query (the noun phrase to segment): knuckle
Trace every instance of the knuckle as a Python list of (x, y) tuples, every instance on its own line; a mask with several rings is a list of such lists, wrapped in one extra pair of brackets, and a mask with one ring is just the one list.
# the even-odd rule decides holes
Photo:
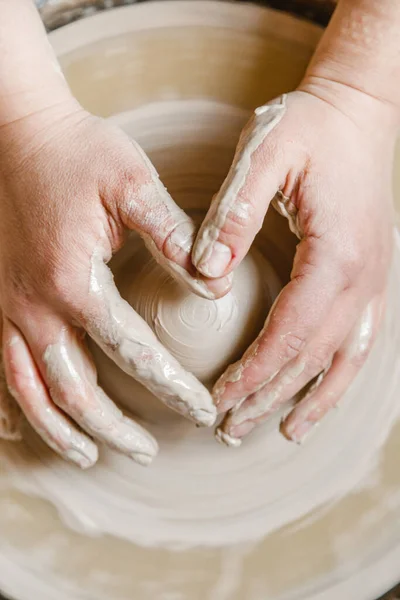
[(7, 315), (13, 320), (22, 314), (26, 314), (31, 306), (41, 304), (45, 298), (59, 301), (72, 295), (73, 292), (71, 282), (76, 282), (77, 274), (67, 270), (64, 265), (59, 262), (52, 264), (50, 260), (46, 269), (40, 269), (32, 274), (22, 270), (14, 269), (8, 274), (6, 290), (1, 295), (1, 305), (4, 312)]
[(360, 245), (355, 242), (353, 243), (347, 243), (338, 249), (339, 256), (338, 257), (340, 267), (345, 278), (349, 285), (353, 283), (354, 279), (366, 268), (366, 255)]
[(350, 359), (352, 364), (356, 369), (360, 369), (365, 363), (370, 353), (375, 341), (375, 337), (371, 337), (367, 344), (359, 344), (356, 350), (352, 354)]
[(125, 165), (125, 167), (120, 170), (118, 178), (118, 191), (122, 194), (128, 194), (132, 192), (137, 190), (141, 186), (146, 184), (149, 180), (149, 173), (147, 168), (143, 165), (136, 163), (133, 168), (132, 165)]
[[(230, 207), (222, 222), (222, 226), (218, 227), (220, 239), (224, 244), (232, 243), (236, 245), (243, 245), (244, 236), (247, 236), (247, 230), (254, 220), (254, 210), (250, 202), (246, 199), (242, 197), (237, 197)], [(218, 212), (213, 223), (219, 220)]]
[(21, 401), (22, 398), (26, 403), (31, 396), (31, 392), (34, 387), (31, 377), (15, 366), (11, 356), (7, 366), (7, 387), (9, 394), (17, 401)]
[(175, 260), (183, 251), (190, 261), (190, 252), (193, 246), (196, 232), (194, 224), (189, 221), (176, 225), (174, 221), (171, 217), (167, 222), (162, 230), (163, 238), (160, 244), (162, 253), (170, 260)]
[(142, 213), (145, 208), (146, 201), (149, 195), (154, 192), (154, 185), (149, 177), (148, 170), (140, 166), (136, 166), (135, 169), (127, 169), (123, 170), (118, 179), (115, 192), (117, 202), (121, 210), (128, 218), (132, 219), (136, 213)]
[(73, 390), (67, 390), (63, 388), (53, 386), (49, 388), (50, 393), (51, 397), (56, 405), (63, 410), (71, 415), (76, 415), (82, 412), (81, 406), (82, 400), (79, 396), (75, 394)]
[(76, 294), (77, 290), (77, 286), (70, 283), (74, 281), (74, 278), (66, 276), (61, 272), (59, 275), (49, 278), (43, 282), (43, 288), (42, 293), (45, 299), (53, 303), (61, 304), (65, 309), (72, 309), (76, 304), (79, 296)]
[(305, 367), (307, 374), (313, 377), (317, 375), (326, 369), (332, 357), (334, 352), (333, 348), (328, 345), (315, 348), (306, 358)]
[(43, 280), (44, 288), (52, 297), (59, 299), (66, 298), (70, 295), (71, 287), (71, 276), (68, 275), (62, 267), (60, 268), (55, 267), (49, 275)]
[(303, 336), (290, 332), (282, 336), (283, 348), (282, 352), (284, 360), (290, 360), (297, 357), (304, 347), (306, 342)]
[(365, 350), (359, 353), (354, 355), (351, 360), (351, 363), (356, 370), (357, 370), (361, 369), (364, 365), (369, 354), (370, 350), (370, 348), (367, 349), (369, 350)]
[(29, 283), (29, 279), (23, 271), (19, 269), (12, 269), (6, 276), (7, 285), (3, 287), (3, 292), (1, 296), (1, 302), (4, 313), (11, 315), (21, 309), (25, 309), (35, 295), (35, 292), (32, 285)]
[(255, 208), (251, 199), (248, 194), (241, 190), (237, 195), (233, 203), (232, 204), (227, 216), (228, 224), (231, 223), (231, 226), (244, 227), (254, 220), (255, 212)]
[(51, 264), (41, 280), (41, 285), (40, 296), (68, 308), (73, 308), (80, 304), (87, 295), (87, 278), (90, 271), (89, 261), (87, 259), (79, 261), (76, 257), (66, 256), (67, 260), (62, 262), (57, 260)]

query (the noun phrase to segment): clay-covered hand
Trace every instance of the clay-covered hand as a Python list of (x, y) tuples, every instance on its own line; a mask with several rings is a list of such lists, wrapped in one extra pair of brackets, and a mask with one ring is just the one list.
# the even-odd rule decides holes
[[(71, 100), (3, 126), (0, 131), (0, 305), (2, 313), (3, 362), (9, 391), (18, 403), (27, 419), (48, 445), (62, 456), (86, 468), (97, 461), (96, 441), (100, 441), (146, 465), (157, 454), (157, 443), (147, 432), (120, 411), (97, 384), (97, 374), (85, 344), (85, 332), (126, 372), (146, 386), (166, 404), (199, 424), (213, 425), (216, 412), (209, 392), (164, 349), (148, 326), (119, 295), (106, 263), (123, 244), (127, 230), (137, 230), (156, 260), (198, 294), (213, 297), (225, 293), (229, 280), (210, 282), (194, 277), (190, 254), (196, 229), (188, 216), (176, 206), (158, 178), (154, 168), (142, 150), (118, 129), (84, 111), (75, 101)], [(4, 431), (10, 438), (14, 425), (4, 422)], [(9, 400), (3, 377), (3, 404)]]
[(271, 310), (261, 333), (239, 362), (229, 367), (216, 384), (213, 393), (218, 412), (227, 414), (218, 432), (219, 438), (231, 445), (239, 445), (241, 438), (285, 405), (307, 384), (315, 378), (314, 384), (283, 420), (281, 429), (288, 438), (300, 442), (311, 429), (339, 400), (366, 359), (376, 335), (382, 312), (393, 237), (391, 173), (396, 131), (395, 115), (390, 108), (358, 91), (340, 85), (331, 87), (325, 82), (307, 87), (306, 81), (300, 89), (257, 110), (242, 134), (230, 173), (214, 199), (196, 240), (193, 255), (194, 264), (203, 275), (219, 277), (234, 270), (246, 254), (261, 226), (271, 200), (278, 211), (287, 218), (291, 229), (299, 238), (289, 284), (284, 287)]

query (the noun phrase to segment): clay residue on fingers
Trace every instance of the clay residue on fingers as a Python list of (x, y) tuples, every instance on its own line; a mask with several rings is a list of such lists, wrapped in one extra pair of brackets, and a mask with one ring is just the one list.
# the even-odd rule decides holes
[(92, 255), (91, 282), (90, 292), (96, 297), (97, 314), (93, 314), (86, 326), (91, 336), (105, 352), (121, 369), (141, 383), (168, 406), (201, 425), (210, 426), (216, 421), (216, 411), (208, 390), (190, 373), (181, 367), (177, 360), (162, 346), (149, 326), (129, 305), (119, 294), (110, 271), (101, 257), (101, 252), (97, 251)]
[(269, 391), (264, 393), (263, 388), (265, 384), (255, 392), (246, 402), (234, 409), (228, 414), (224, 423), (224, 430), (233, 435), (240, 426), (249, 421), (255, 423), (265, 415), (271, 407), (278, 401), (286, 387), (292, 383), (303, 373), (306, 366), (305, 361), (295, 361), (294, 364), (286, 367), (273, 378), (270, 378), (272, 382)]
[(303, 235), (299, 220), (299, 215), (298, 210), (289, 197), (285, 196), (282, 191), (279, 190), (275, 196), (272, 201), (272, 205), (276, 211), (288, 220), (289, 227), (291, 231), (295, 234), (298, 239), (302, 239)]
[(345, 343), (345, 354), (349, 361), (360, 358), (369, 352), (382, 317), (383, 309), (385, 303), (384, 299), (375, 299), (369, 303), (363, 312), (356, 325), (353, 329)]
[[(124, 210), (133, 215), (135, 210), (138, 214), (143, 214), (143, 223), (138, 223), (137, 230), (143, 239), (147, 247), (157, 262), (176, 279), (195, 293), (205, 298), (212, 300), (222, 296), (229, 291), (232, 283), (232, 276), (210, 281), (195, 270), (192, 263), (191, 254), (197, 231), (195, 224), (181, 208), (177, 206), (161, 181), (154, 166), (140, 146), (133, 141), (135, 149), (148, 170), (150, 180), (142, 184), (132, 193)], [(162, 236), (162, 248), (155, 242), (154, 235)]]
[[(40, 465), (28, 463), (22, 447), (4, 447), (7, 476), (21, 491), (28, 483), (36, 494), (44, 497), (59, 509), (64, 520), (83, 534), (105, 534), (159, 552), (160, 547), (187, 550), (204, 546), (225, 556), (225, 548), (240, 548), (251, 540), (256, 552), (265, 537), (289, 525), (299, 536), (300, 548), (311, 522), (319, 528), (320, 506), (330, 507), (347, 493), (354, 492), (363, 477), (366, 503), (371, 496), (371, 482), (382, 483), (380, 473), (385, 466), (379, 450), (391, 430), (390, 446), (396, 447), (396, 431), (392, 429), (398, 417), (399, 403), (396, 397), (400, 379), (399, 360), (392, 348), (398, 347), (400, 332), (398, 315), (400, 263), (397, 249), (395, 274), (392, 280), (388, 316), (379, 346), (358, 385), (350, 391), (341, 411), (337, 411), (302, 451), (281, 439), (275, 421), (265, 428), (259, 428), (235, 455), (214, 443), (209, 431), (196, 430), (167, 410), (130, 377), (123, 373), (96, 347), (95, 359), (105, 388), (122, 405), (137, 411), (151, 426), (162, 446), (161, 456), (150, 471), (144, 472), (128, 461), (103, 450), (104, 460), (100, 461), (95, 472), (87, 474), (54, 461), (47, 461), (48, 453), (33, 435), (27, 448), (40, 458)], [(130, 304), (144, 273), (133, 276), (146, 251), (136, 260), (129, 257), (130, 248), (125, 247), (112, 265), (122, 295)], [(193, 135), (203, 135), (205, 128), (198, 106), (185, 115), (185, 102), (176, 101), (176, 113), (181, 119), (176, 126), (179, 138), (181, 127), (198, 115)], [(200, 350), (210, 363), (220, 359), (223, 352), (216, 342), (228, 327), (228, 323), (219, 334), (213, 329), (208, 352)], [(242, 298), (242, 315), (250, 299), (241, 295), (247, 289), (253, 294), (255, 288), (244, 283), (238, 266), (232, 292)], [(180, 345), (186, 357), (191, 350), (196, 359), (195, 351), (207, 333), (201, 322), (192, 337), (194, 346)], [(150, 325), (158, 315), (162, 327), (166, 327), (165, 314), (158, 303), (149, 315), (133, 306)], [(225, 577), (228, 582), (231, 574), (232, 557), (228, 555)], [(163, 145), (163, 131), (156, 120), (156, 136)], [(255, 584), (254, 593), (263, 599), (266, 591)], [(211, 593), (220, 600), (222, 586), (216, 585)], [(176, 142), (177, 161), (186, 150)], [(262, 266), (262, 281), (271, 280), (267, 270)], [(201, 321), (197, 309), (189, 327)], [(61, 467), (66, 485), (60, 486), (58, 472)], [(225, 118), (223, 110), (216, 113), (214, 123)], [(154, 120), (144, 121), (143, 129), (151, 129)], [(170, 149), (163, 146), (163, 155), (168, 163)], [(388, 506), (385, 493), (378, 511)], [(134, 243), (142, 248), (141, 240), (133, 233)], [(380, 472), (372, 472), (372, 479), (366, 477), (378, 464)], [(214, 125), (208, 139), (215, 140)], [(223, 172), (212, 164), (219, 178)], [(167, 112), (163, 122), (173, 121)], [(188, 195), (188, 202), (194, 204), (196, 198)], [(393, 491), (388, 483), (385, 490), (389, 495)], [(262, 321), (255, 331), (254, 339), (262, 327)], [(234, 331), (246, 329), (235, 323)], [(148, 310), (151, 303), (147, 300), (142, 305)], [(159, 587), (161, 595), (166, 583), (161, 582)], [(156, 289), (161, 288), (160, 279), (156, 278)], [(230, 586), (225, 597), (234, 595)], [(152, 403), (149, 412), (140, 410)], [(174, 328), (174, 349), (178, 337)], [(241, 356), (248, 343), (236, 354)], [(229, 118), (225, 131), (231, 131)], [(123, 287), (123, 280), (129, 281), (128, 288)], [(165, 346), (169, 347), (170, 338), (165, 338)], [(87, 300), (97, 297), (92, 292)], [(213, 308), (213, 301), (204, 303)], [(256, 307), (261, 300), (256, 296)], [(232, 108), (226, 107), (227, 116)]]
[(0, 438), (9, 441), (22, 441), (22, 424), (23, 420), (21, 411), (16, 401), (8, 387), (4, 370), (2, 350), (1, 349), (1, 338), (0, 341)]
[(157, 443), (150, 434), (132, 420), (127, 418), (96, 383), (96, 378), (94, 368), (85, 351), (73, 334), (65, 328), (61, 331), (58, 342), (48, 345), (42, 358), (46, 368), (46, 379), (54, 402), (77, 422), (84, 431), (118, 451), (129, 456), (141, 464), (148, 464), (157, 455), (158, 449)]
[(286, 111), (286, 94), (272, 103), (255, 109), (253, 120), (249, 126), (248, 132), (245, 130), (239, 143), (234, 160), (233, 166), (213, 202), (213, 215), (202, 225), (193, 250), (193, 263), (205, 276), (214, 276), (209, 271), (208, 263), (214, 250), (218, 250), (218, 255), (228, 268), (231, 258), (229, 248), (218, 242), (221, 231), (230, 212), (241, 218), (245, 217), (248, 213), (248, 208), (242, 201), (238, 202), (238, 197), (246, 182), (247, 177), (250, 171), (252, 155), (265, 140), (269, 133), (278, 125)]
[(22, 408), (26, 418), (34, 429), (40, 435), (47, 445), (64, 458), (71, 461), (83, 468), (87, 468), (95, 463), (97, 459), (97, 449), (94, 443), (86, 436), (51, 402), (45, 385), (38, 373), (32, 356), (24, 338), (13, 324), (7, 322), (7, 334), (14, 330), (16, 331), (8, 337), (5, 346), (6, 369), (10, 393)]
[[(305, 440), (330, 410), (337, 407), (346, 390), (353, 380), (369, 354), (376, 336), (381, 319), (384, 302), (383, 297), (376, 297), (368, 305), (363, 312), (340, 349), (336, 353), (331, 364), (319, 375), (304, 397), (288, 416), (284, 420), (281, 424), (281, 431), (286, 438), (300, 444)], [(324, 388), (322, 392), (320, 388)]]
[[(240, 400), (236, 399), (223, 399), (226, 393), (227, 384), (240, 382), (246, 370), (251, 364), (254, 359), (257, 355), (259, 347), (259, 338), (261, 334), (257, 338), (246, 351), (241, 360), (229, 366), (225, 372), (216, 383), (213, 389), (213, 396), (215, 403), (218, 408), (219, 412), (223, 412), (230, 408), (233, 403), (237, 404)], [(229, 408), (227, 405), (229, 402)]]
[(236, 448), (240, 446), (242, 442), (243, 441), (239, 438), (234, 437), (227, 433), (220, 427), (219, 426), (216, 430), (215, 435), (216, 440), (221, 443), (229, 447), (233, 447)]
[[(167, 258), (164, 253), (159, 251), (154, 241), (151, 236), (142, 236), (146, 246), (158, 263), (178, 281), (198, 295), (209, 300), (214, 300), (228, 293), (232, 285), (233, 277), (233, 273), (218, 280), (208, 280), (194, 270), (192, 274), (189, 269), (183, 267), (173, 260)], [(187, 256), (190, 260), (190, 251)]]

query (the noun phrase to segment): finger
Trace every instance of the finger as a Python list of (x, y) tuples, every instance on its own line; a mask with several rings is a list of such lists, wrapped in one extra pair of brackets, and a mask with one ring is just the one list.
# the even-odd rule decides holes
[(311, 371), (299, 373), (298, 365), (296, 360), (285, 366), (279, 374), (266, 386), (229, 411), (216, 432), (217, 439), (226, 443), (230, 446), (239, 446), (243, 438), (247, 435), (257, 426), (262, 424), (291, 399), (316, 376), (327, 371), (333, 359), (327, 361), (324, 369), (314, 372), (311, 377)]
[(85, 346), (82, 332), (64, 324), (62, 326), (52, 324), (48, 318), (46, 330), (42, 332), (40, 341), (30, 330), (30, 345), (54, 403), (86, 432), (96, 439), (123, 454), (128, 456), (138, 463), (145, 466), (149, 465), (157, 454), (158, 446), (153, 437), (135, 422), (124, 415), (97, 384), (96, 370)]
[(121, 297), (114, 283), (111, 272), (100, 257), (93, 257), (92, 265), (90, 297), (86, 301), (80, 312), (76, 317), (91, 337), (120, 368), (145, 386), (166, 405), (201, 425), (210, 426), (214, 424), (216, 417), (216, 410), (209, 392), (192, 374), (184, 369), (178, 362), (162, 345), (146, 322)]
[(5, 375), (3, 360), (3, 355), (1, 342), (3, 335), (3, 318), (0, 311), (0, 438), (9, 441), (20, 441), (22, 438), (22, 416), (21, 411), (17, 403), (9, 392)]
[(161, 182), (157, 173), (151, 162), (138, 144), (133, 143), (142, 169), (136, 174), (133, 185), (128, 186), (128, 194), (120, 200), (119, 212), (126, 227), (135, 230), (140, 234), (149, 250), (158, 263), (172, 275), (195, 293), (209, 299), (213, 299), (223, 296), (231, 289), (232, 277), (224, 277), (219, 280), (209, 280), (201, 276), (194, 267), (191, 260), (191, 253), (196, 233), (196, 225), (183, 210), (177, 206)]
[[(221, 402), (224, 409), (232, 407), (239, 401), (254, 393), (270, 382), (285, 365), (300, 354), (326, 321), (337, 299), (343, 291), (345, 284), (342, 272), (329, 251), (319, 239), (305, 238), (297, 247), (295, 262), (291, 281), (281, 292), (271, 310), (261, 333), (245, 353), (241, 360), (230, 366), (217, 382), (213, 390), (214, 400), (218, 408)], [(306, 363), (302, 361), (297, 364), (298, 377), (306, 367)]]
[(97, 448), (91, 439), (78, 430), (64, 414), (55, 406), (51, 400), (24, 338), (17, 327), (9, 320), (5, 318), (3, 337), (4, 363), (8, 385), (30, 424), (46, 443), (50, 447), (63, 458), (83, 468), (88, 468), (96, 463), (98, 456)]
[(243, 131), (237, 147), (233, 163), (227, 177), (215, 197), (201, 227), (193, 249), (192, 260), (199, 272), (208, 277), (222, 277), (234, 269), (246, 255), (262, 223), (269, 204), (282, 183), (280, 179), (284, 176), (283, 157), (271, 133), (286, 111), (286, 97), (282, 97), (273, 103), (256, 110), (255, 114)]
[[(304, 388), (308, 383), (321, 374), (325, 374), (331, 365), (334, 354), (342, 344), (348, 332), (352, 327), (356, 319), (358, 301), (356, 295), (352, 293), (343, 293), (336, 302), (328, 318), (314, 337), (296, 359), (288, 362), (272, 381), (250, 396), (228, 413), (220, 427), (221, 431), (233, 438), (240, 439), (252, 431), (256, 425), (263, 423)], [(222, 436), (217, 431), (217, 437)]]
[(315, 426), (340, 400), (366, 361), (376, 337), (382, 317), (384, 305), (384, 300), (381, 296), (371, 301), (343, 346), (336, 354), (331, 367), (325, 377), (321, 378), (319, 385), (310, 390), (309, 394), (296, 406), (282, 423), (281, 430), (288, 439), (301, 443)]

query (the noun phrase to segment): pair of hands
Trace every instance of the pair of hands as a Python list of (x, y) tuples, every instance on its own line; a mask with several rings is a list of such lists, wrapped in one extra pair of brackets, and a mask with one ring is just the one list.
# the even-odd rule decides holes
[[(101, 441), (145, 465), (157, 454), (157, 443), (144, 429), (123, 415), (97, 384), (96, 370), (85, 346), (86, 332), (125, 371), (143, 383), (165, 403), (201, 425), (213, 425), (217, 413), (226, 413), (217, 435), (228, 444), (238, 445), (242, 437), (284, 404), (318, 375), (317, 382), (286, 418), (281, 427), (287, 437), (299, 442), (339, 399), (364, 362), (375, 337), (381, 316), (392, 243), (391, 171), (396, 129), (393, 115), (381, 102), (349, 88), (340, 90), (326, 82), (304, 81), (298, 90), (288, 95), (284, 115), (251, 155), (249, 172), (242, 186), (232, 194), (232, 184), (244, 146), (251, 137), (254, 118), (244, 130), (229, 178), (213, 201), (198, 235), (192, 222), (167, 194), (145, 154), (125, 134), (86, 112), (73, 100), (8, 124), (0, 130), (0, 297), (4, 377), (0, 381), (4, 433), (16, 437), (13, 412), (6, 411), (11, 395), (46, 443), (62, 456), (86, 469), (97, 461), (97, 441)], [(212, 395), (163, 348), (143, 320), (119, 297), (106, 263), (123, 244), (126, 230), (134, 229), (141, 235), (155, 258), (194, 292), (209, 298), (218, 298), (229, 290), (230, 275), (247, 253), (272, 199), (300, 236), (289, 285), (282, 290), (259, 337), (236, 365), (231, 365), (216, 384)]]

